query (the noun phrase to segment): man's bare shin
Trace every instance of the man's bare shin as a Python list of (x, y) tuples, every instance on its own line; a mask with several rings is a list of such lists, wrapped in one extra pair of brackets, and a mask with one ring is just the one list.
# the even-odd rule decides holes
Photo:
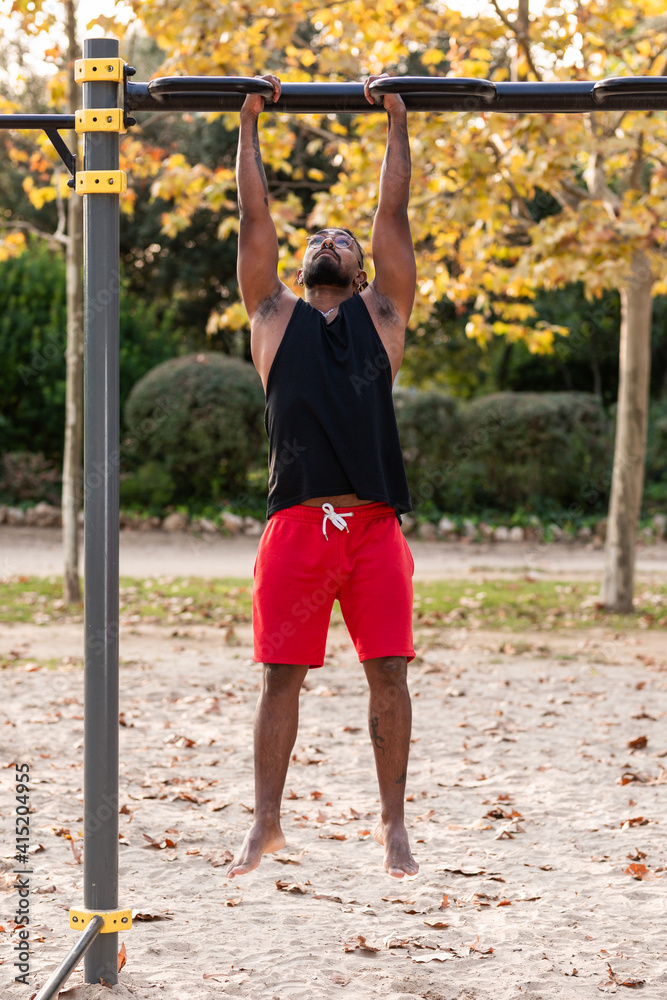
[(388, 657), (382, 659), (365, 661), (364, 666), (369, 683), (369, 730), (373, 746), (377, 771), (383, 822), (403, 821), (405, 789), (410, 741), (412, 713), (410, 696), (407, 684), (407, 665), (405, 657)]
[(281, 665), (265, 665), (263, 681), (254, 716), (255, 820), (274, 821), (279, 825), (281, 799), (291, 754), (298, 732), (299, 693), (308, 670), (308, 666), (279, 664)]

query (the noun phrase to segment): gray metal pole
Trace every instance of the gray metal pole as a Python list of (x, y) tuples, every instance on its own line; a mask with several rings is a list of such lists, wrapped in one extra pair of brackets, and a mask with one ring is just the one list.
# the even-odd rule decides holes
[[(84, 304), (85, 326), (84, 397), (85, 626), (84, 733), (84, 907), (91, 909), (115, 909), (118, 905), (118, 728), (119, 706), (118, 645), (119, 623), (119, 507), (118, 492), (119, 470), (119, 198), (117, 194), (84, 194)], [(118, 980), (118, 934), (98, 935), (85, 958), (85, 979), (89, 984), (103, 979), (113, 986)], [(119, 134), (95, 132), (84, 135), (84, 170), (117, 170), (119, 166)], [(83, 84), (83, 108), (118, 107), (118, 84), (98, 81)], [(85, 39), (84, 59), (118, 58), (120, 48), (117, 39)]]
[(105, 923), (101, 916), (93, 917), (68, 954), (38, 993), (34, 996), (34, 1000), (54, 1000), (58, 993), (78, 964), (81, 959), (89, 951)]

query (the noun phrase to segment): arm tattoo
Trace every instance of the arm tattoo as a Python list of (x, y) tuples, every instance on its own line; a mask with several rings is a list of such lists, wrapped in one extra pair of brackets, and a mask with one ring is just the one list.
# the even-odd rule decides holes
[(261, 154), (258, 131), (258, 120), (255, 120), (252, 136), (253, 150), (256, 164), (265, 193), (264, 202), (268, 207), (268, 186)]
[(385, 754), (385, 749), (382, 744), (385, 742), (385, 738), (379, 735), (378, 729), (379, 725), (379, 716), (369, 715), (369, 725), (371, 736), (371, 738), (375, 748), (383, 755)]
[(407, 771), (404, 770), (400, 777), (396, 780), (395, 784), (405, 784), (407, 775)]
[(390, 116), (388, 124), (388, 132), (386, 154), (383, 166), (383, 172), (389, 170), (400, 184), (405, 185), (406, 189), (405, 193), (406, 201), (409, 194), (409, 189), (411, 170), (411, 156), (407, 126), (407, 122), (395, 122)]

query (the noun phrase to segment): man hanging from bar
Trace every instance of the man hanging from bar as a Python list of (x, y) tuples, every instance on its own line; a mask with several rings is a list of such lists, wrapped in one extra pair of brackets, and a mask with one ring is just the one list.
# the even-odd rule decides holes
[[(260, 153), (257, 119), (264, 108), (264, 97), (248, 95), (241, 110), (237, 176), (240, 217), (238, 279), (251, 327), (251, 352), (266, 392), (266, 425), (269, 438), (269, 521), (258, 550), (253, 600), (254, 658), (265, 667), (254, 723), (255, 805), (253, 824), (227, 873), (231, 877), (256, 869), (263, 855), (286, 845), (280, 822), (281, 797), (297, 732), (300, 689), (309, 669), (323, 665), (331, 607), (336, 597), (369, 683), (369, 725), (380, 791), (381, 814), (373, 835), (384, 848), (384, 868), (397, 879), (418, 873), (404, 821), (404, 802), (411, 727), (411, 705), (407, 682), (407, 664), (414, 656), (412, 636), (412, 555), (400, 529), (400, 514), (411, 508), (392, 400), (392, 386), (402, 362), (405, 330), (414, 300), (416, 269), (408, 218), (410, 159), (406, 109), (400, 95), (384, 95), (388, 137), (373, 228), (374, 281), (367, 283), (361, 247), (349, 230), (336, 227), (320, 230), (308, 239), (297, 281), (305, 290), (303, 301), (278, 278), (278, 237), (269, 211), (267, 183)], [(279, 78), (267, 75), (276, 102), (281, 90)], [(369, 88), (374, 76), (365, 83), (365, 97), (374, 104)]]

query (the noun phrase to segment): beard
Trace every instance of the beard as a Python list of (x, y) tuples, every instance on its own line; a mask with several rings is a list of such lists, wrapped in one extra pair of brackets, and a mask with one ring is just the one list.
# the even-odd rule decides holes
[(302, 277), (306, 288), (311, 288), (324, 285), (342, 288), (346, 288), (350, 283), (350, 278), (344, 273), (339, 258), (335, 259), (325, 253), (313, 259), (304, 269)]

